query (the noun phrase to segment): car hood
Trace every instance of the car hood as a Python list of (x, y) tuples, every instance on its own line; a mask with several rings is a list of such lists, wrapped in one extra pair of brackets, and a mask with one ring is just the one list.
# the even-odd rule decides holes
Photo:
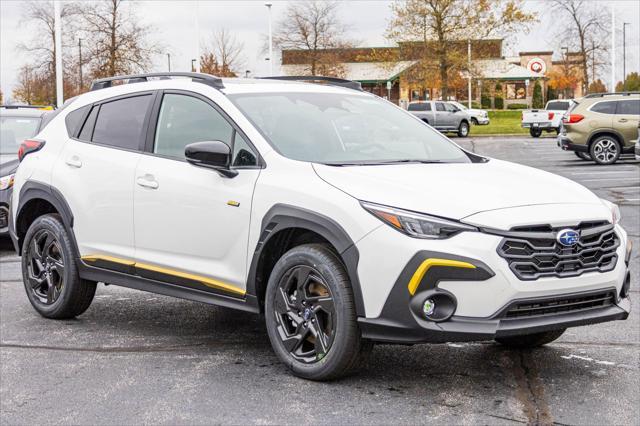
[(320, 178), (361, 201), (366, 201), (458, 220), (477, 213), (514, 207), (547, 204), (595, 204), (602, 206), (600, 199), (585, 187), (563, 177), (528, 167), (493, 159), (485, 163), (408, 164), (355, 166), (333, 166), (314, 164), (314, 168)]
[(16, 172), (19, 162), (16, 155), (11, 154), (11, 155), (0, 154), (0, 177)]
[(486, 114), (486, 111), (477, 109), (468, 109), (467, 112), (471, 114), (481, 115)]

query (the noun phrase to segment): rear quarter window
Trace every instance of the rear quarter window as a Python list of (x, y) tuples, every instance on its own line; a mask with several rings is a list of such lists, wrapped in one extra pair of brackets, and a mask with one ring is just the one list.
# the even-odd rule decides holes
[(614, 101), (603, 101), (605, 102), (600, 102), (593, 105), (590, 109), (590, 111), (603, 114), (615, 114), (616, 108), (616, 102)]
[(77, 134), (88, 111), (91, 107), (91, 105), (83, 107), (69, 113), (65, 118), (65, 123), (67, 131), (69, 137), (75, 137)]

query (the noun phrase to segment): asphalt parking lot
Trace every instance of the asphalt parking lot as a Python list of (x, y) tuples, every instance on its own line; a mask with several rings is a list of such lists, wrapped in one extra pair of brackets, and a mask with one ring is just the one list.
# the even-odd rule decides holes
[(628, 159), (611, 166), (597, 166), (558, 149), (552, 138), (476, 138), (456, 141), (475, 152), (539, 168), (571, 178), (621, 207), (624, 224), (636, 247), (632, 263), (632, 314), (627, 321), (570, 329), (557, 343), (531, 351), (508, 350), (492, 342), (410, 346), (376, 346), (365, 368), (358, 375), (333, 383), (313, 383), (290, 376), (272, 352), (261, 319), (249, 314), (101, 284), (90, 310), (74, 321), (51, 321), (39, 317), (28, 303), (21, 281), (19, 260), (4, 242), (0, 255), (0, 424), (121, 424), (144, 423), (165, 424), (258, 423), (262, 424), (305, 423), (353, 424), (426, 423), (451, 424), (638, 424), (640, 417), (640, 338), (638, 250), (640, 246), (640, 162)]

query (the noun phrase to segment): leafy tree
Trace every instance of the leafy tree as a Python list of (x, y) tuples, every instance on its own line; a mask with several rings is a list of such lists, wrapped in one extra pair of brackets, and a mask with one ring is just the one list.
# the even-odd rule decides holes
[(605, 85), (600, 78), (596, 80), (591, 82), (589, 86), (588, 91), (590, 93), (604, 93), (608, 90), (607, 89)]
[(536, 80), (533, 91), (532, 102), (532, 108), (537, 109), (545, 108), (544, 107), (544, 101), (542, 93), (542, 88), (539, 81), (537, 80)]
[(397, 0), (392, 6), (393, 15), (387, 30), (387, 37), (396, 42), (417, 42), (422, 45), (426, 61), (431, 61), (431, 57), (435, 54), (440, 81), (441, 95), (443, 99), (447, 99), (449, 88), (449, 80), (455, 74), (451, 72), (466, 67), (466, 58), (460, 58), (451, 46), (452, 42), (497, 37), (503, 37), (518, 31), (526, 30), (529, 24), (536, 20), (536, 15), (523, 11), (521, 0)]
[(636, 72), (632, 72), (626, 76), (624, 83), (619, 81), (616, 85), (616, 92), (629, 91), (640, 91), (640, 75)]
[(557, 93), (558, 92), (562, 93), (564, 98), (566, 98), (577, 88), (580, 81), (580, 76), (576, 73), (574, 68), (566, 68), (553, 69), (546, 74), (549, 79), (549, 87)]
[(339, 19), (337, 12), (339, 3), (331, 1), (307, 1), (303, 2), (289, 2), (283, 18), (278, 25), (278, 29), (273, 37), (274, 44), (282, 49), (305, 51), (308, 62), (307, 72), (311, 75), (335, 75), (340, 72), (334, 68), (339, 60), (337, 51), (331, 49), (338, 49), (351, 46), (345, 35), (346, 31), (345, 27)]

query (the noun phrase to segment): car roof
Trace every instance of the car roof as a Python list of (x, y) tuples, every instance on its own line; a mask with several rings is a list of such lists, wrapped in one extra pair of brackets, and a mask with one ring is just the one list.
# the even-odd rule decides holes
[(10, 105), (6, 106), (2, 105), (4, 106), (0, 106), (0, 116), (5, 117), (32, 117), (37, 118), (41, 117), (49, 111), (41, 108), (28, 106), (16, 106)]

